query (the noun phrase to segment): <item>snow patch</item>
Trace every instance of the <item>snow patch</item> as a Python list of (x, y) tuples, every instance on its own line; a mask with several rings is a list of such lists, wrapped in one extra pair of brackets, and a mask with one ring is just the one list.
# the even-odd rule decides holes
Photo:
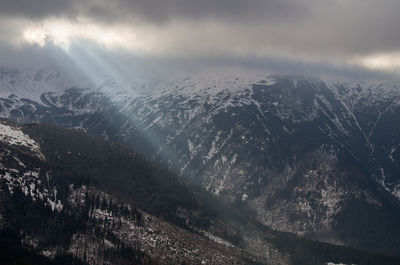
[(199, 230), (204, 236), (217, 243), (220, 244), (224, 245), (228, 247), (234, 247), (231, 243), (211, 233), (204, 230)]
[(19, 126), (11, 126), (4, 123), (0, 123), (0, 141), (2, 141), (10, 145), (23, 146), (24, 146), (30, 149), (34, 155), (44, 160), (44, 157), (40, 150), (40, 147), (38, 143), (37, 143), (31, 138), (27, 135), (23, 133)]
[[(329, 265), (346, 265), (348, 264), (341, 263), (337, 263), (329, 262), (324, 264)], [(349, 264), (352, 265), (358, 265), (356, 264)]]

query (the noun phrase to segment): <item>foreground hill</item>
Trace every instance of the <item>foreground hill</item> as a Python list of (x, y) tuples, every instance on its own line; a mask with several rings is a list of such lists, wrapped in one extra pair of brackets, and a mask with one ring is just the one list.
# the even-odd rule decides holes
[(226, 208), (207, 193), (184, 182), (179, 177), (137, 154), (116, 144), (103, 141), (79, 131), (59, 128), (53, 125), (39, 124), (18, 125), (5, 121), (0, 121), (0, 229), (1, 235), (0, 262), (21, 264), (227, 264), (323, 264), (327, 262), (344, 262), (362, 264), (398, 264), (398, 258), (304, 240), (289, 234), (281, 234), (238, 214), (232, 209)]
[[(0, 126), (1, 164), (0, 174), (1, 184), (1, 228), (6, 237), (2, 237), (2, 244), (10, 246), (7, 242), (9, 238), (18, 246), (53, 259), (66, 260), (76, 257), (82, 262), (93, 264), (100, 264), (104, 262), (112, 264), (159, 264), (183, 262), (190, 264), (199, 264), (203, 262), (210, 264), (244, 264), (246, 259), (241, 257), (233, 245), (208, 233), (200, 231), (201, 225), (195, 226), (190, 223), (200, 222), (200, 217), (209, 222), (210, 218), (198, 204), (193, 193), (177, 180), (174, 175), (148, 162), (142, 157), (117, 145), (107, 143), (79, 132), (62, 129), (49, 125), (29, 125), (21, 127), (3, 121)], [(195, 214), (199, 216), (199, 220), (191, 216)], [(199, 231), (195, 234), (194, 227), (198, 227)], [(175, 224), (179, 224), (186, 229), (181, 228)]]

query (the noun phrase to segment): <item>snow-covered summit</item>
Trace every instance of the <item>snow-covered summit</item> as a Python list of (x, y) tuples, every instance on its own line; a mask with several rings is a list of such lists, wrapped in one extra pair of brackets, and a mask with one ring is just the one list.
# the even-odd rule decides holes
[(19, 70), (4, 68), (0, 68), (0, 98), (7, 98), (13, 95), (22, 98), (40, 102), (40, 97), (43, 93), (50, 92), (59, 94), (64, 92), (67, 89), (75, 86), (79, 84), (65, 73), (55, 71), (35, 70), (30, 69), (28, 70)]

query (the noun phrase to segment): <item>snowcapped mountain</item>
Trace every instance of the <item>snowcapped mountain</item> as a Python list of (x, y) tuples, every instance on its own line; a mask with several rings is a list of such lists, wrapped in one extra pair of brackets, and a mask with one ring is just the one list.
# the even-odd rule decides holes
[[(296, 77), (259, 75), (253, 76), (193, 77), (156, 83), (138, 84), (129, 88), (123, 88), (113, 81), (106, 81), (99, 88), (65, 80), (61, 74), (55, 79), (35, 79), (36, 74), (27, 74), (16, 71), (4, 72), (2, 76), (0, 107), (0, 115), (18, 122), (49, 122), (70, 128), (79, 128), (91, 134), (121, 143), (155, 160), (163, 163), (192, 181), (201, 185), (224, 201), (241, 208), (251, 208), (257, 220), (277, 230), (292, 232), (315, 239), (398, 255), (399, 240), (400, 157), (400, 88), (399, 84), (339, 83)], [(45, 72), (41, 76), (51, 76)]]
[(76, 84), (64, 74), (57, 72), (49, 72), (42, 70), (37, 71), (35, 70), (27, 70), (19, 71), (14, 69), (0, 68), (0, 84), (1, 88), (0, 93), (0, 97), (6, 97), (13, 95), (22, 98), (36, 101), (40, 101), (40, 96), (44, 93), (50, 91), (54, 93), (58, 91), (62, 92), (66, 88), (74, 87)]

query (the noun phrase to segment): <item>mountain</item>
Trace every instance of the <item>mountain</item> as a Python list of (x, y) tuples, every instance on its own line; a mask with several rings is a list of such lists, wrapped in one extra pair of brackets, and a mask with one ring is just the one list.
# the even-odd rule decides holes
[[(50, 122), (69, 128), (78, 128), (93, 135), (122, 144), (165, 166), (181, 175), (185, 181), (201, 185), (224, 202), (244, 211), (250, 216), (275, 230), (294, 233), (311, 239), (395, 255), (399, 255), (400, 241), (400, 195), (399, 162), (400, 157), (399, 112), (400, 92), (398, 84), (390, 83), (377, 84), (357, 82), (352, 83), (333, 82), (290, 76), (241, 76), (193, 77), (123, 88), (116, 81), (108, 80), (96, 88), (72, 81), (61, 73), (42, 72), (39, 81), (34, 78), (36, 74), (13, 70), (2, 70), (0, 109), (1, 116), (19, 123), (36, 122)], [(38, 91), (32, 94), (23, 91)]]
[[(91, 264), (176, 264), (182, 262), (189, 264), (248, 264), (245, 254), (239, 255), (233, 244), (200, 229), (205, 227), (210, 231), (209, 226), (202, 223), (211, 219), (207, 208), (198, 205), (197, 199), (193, 197), (193, 193), (168, 172), (148, 162), (142, 157), (117, 145), (106, 143), (77, 131), (71, 131), (48, 125), (29, 125), (22, 127), (2, 121), (0, 125), (1, 165), (0, 175), (1, 185), (1, 202), (0, 207), (1, 219), (2, 245), (9, 246), (9, 239), (19, 242), (22, 248), (68, 264), (71, 260), (76, 259), (76, 264), (86, 263)], [(214, 217), (214, 225), (218, 227), (218, 218)]]
[(142, 156), (117, 144), (104, 141), (76, 130), (63, 129), (49, 124), (29, 124), (21, 126), (2, 120), (0, 124), (0, 235), (0, 262), (7, 264), (293, 264), (324, 264), (328, 262), (344, 262), (362, 264), (398, 264), (400, 258), (305, 240), (292, 235), (276, 232), (246, 217), (235, 215), (236, 211), (220, 204), (201, 190), (181, 181), (180, 177), (147, 160)]

